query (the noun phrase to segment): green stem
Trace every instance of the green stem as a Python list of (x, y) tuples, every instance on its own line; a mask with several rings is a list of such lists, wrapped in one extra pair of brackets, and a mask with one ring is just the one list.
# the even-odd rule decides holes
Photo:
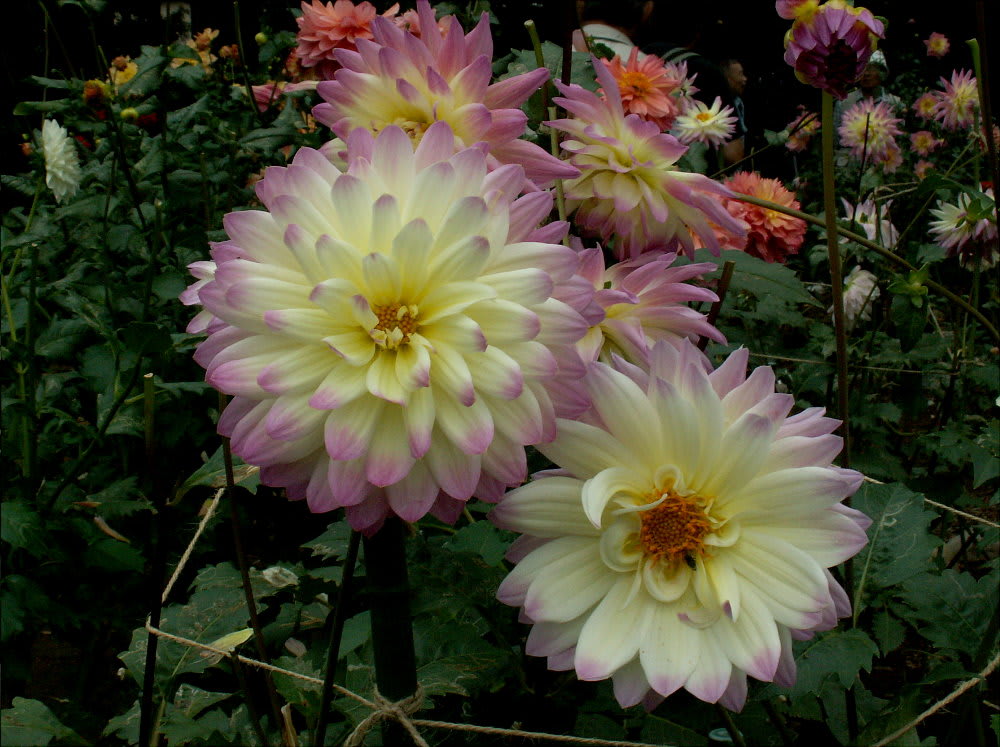
[[(966, 311), (980, 322), (987, 331), (996, 341), (1000, 342), (1000, 333), (984, 314), (969, 304), (969, 302), (935, 281), (929, 279), (924, 283), (927, 287)], [(903, 258), (860, 235), (837, 226), (834, 230), (838, 235), (869, 249), (886, 259), (913, 272), (918, 268)], [(734, 195), (735, 199), (799, 218), (811, 224), (826, 227), (826, 221), (810, 214), (766, 200), (748, 195), (738, 193)]]
[(839, 249), (835, 187), (834, 142), (835, 127), (833, 97), (824, 91), (822, 117), (823, 191), (828, 257), (830, 267), (836, 347), (838, 415), (842, 422), (844, 445), (842, 456), (842, 466), (850, 467), (850, 439), (848, 385), (848, 362), (846, 324), (843, 299), (843, 274)]
[(246, 49), (243, 43), (240, 18), (239, 2), (233, 2), (234, 14), (234, 20), (238, 47), (241, 58), (241, 62), (240, 66), (249, 104), (249, 105), (261, 127), (265, 124), (262, 113), (259, 109), (253, 95), (252, 85), (247, 66), (247, 60)]

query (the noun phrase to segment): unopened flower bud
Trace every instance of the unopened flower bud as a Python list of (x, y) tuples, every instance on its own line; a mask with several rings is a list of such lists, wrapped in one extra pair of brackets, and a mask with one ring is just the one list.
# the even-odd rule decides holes
[(256, 43), (259, 45), (264, 45), (268, 41), (268, 37), (265, 33), (261, 31), (256, 34), (254, 38)]
[(127, 122), (134, 122), (138, 119), (139, 115), (138, 111), (133, 107), (129, 107), (122, 110), (120, 114), (121, 119)]

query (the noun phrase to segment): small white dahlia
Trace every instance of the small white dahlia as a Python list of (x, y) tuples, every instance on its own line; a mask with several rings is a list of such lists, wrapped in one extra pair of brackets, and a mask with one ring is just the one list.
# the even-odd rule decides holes
[(787, 686), (796, 679), (791, 641), (831, 627), (851, 609), (846, 594), (827, 569), (853, 556), (866, 542), (867, 517), (840, 502), (860, 487), (861, 474), (831, 465), (843, 442), (831, 432), (840, 424), (815, 407), (789, 417), (793, 396), (775, 393), (773, 370), (759, 367), (746, 377), (747, 350), (736, 350), (715, 372), (707, 373), (697, 348), (685, 341), (678, 348), (660, 341), (652, 350), (649, 374), (618, 359), (613, 366), (593, 363), (586, 380), (594, 407), (587, 422), (560, 421), (557, 439), (538, 448), (561, 469), (537, 475), (534, 481), (509, 493), (490, 515), (499, 526), (523, 533), (507, 556), (517, 564), (498, 589), (499, 600), (520, 607), (533, 626), (527, 641), (527, 654), (547, 657), (550, 669), (574, 669), (582, 681), (612, 679), (617, 700), (625, 707), (642, 702), (650, 708), (681, 687), (703, 700), (739, 710), (746, 698), (746, 675)]
[[(843, 296), (845, 317), (848, 330), (852, 330), (858, 321), (870, 321), (872, 314), (872, 308), (876, 299), (881, 295), (877, 285), (877, 277), (872, 273), (857, 266), (845, 277)], [(832, 314), (834, 308), (830, 307), (828, 311)]]
[(42, 128), (42, 147), (46, 171), (46, 184), (52, 191), (58, 203), (75, 194), (79, 188), (81, 177), (81, 171), (78, 157), (73, 139), (69, 137), (67, 130), (53, 120), (45, 119)]
[(674, 122), (673, 131), (682, 143), (689, 144), (696, 141), (708, 145), (720, 145), (726, 142), (732, 137), (737, 121), (730, 106), (723, 107), (721, 97), (716, 97), (711, 107), (696, 99), (691, 99), (684, 111)]
[(959, 192), (955, 203), (949, 203), (939, 200), (936, 207), (929, 212), (936, 220), (930, 221), (929, 230), (936, 243), (947, 251), (948, 255), (958, 255), (961, 264), (971, 269), (980, 263), (983, 268), (992, 267), (1000, 256), (1000, 245), (995, 214), (995, 199), (992, 187), (975, 194), (965, 191)]
[(524, 446), (554, 438), (556, 413), (545, 383), (566, 378), (554, 350), (572, 351), (588, 324), (570, 305), (553, 298), (554, 287), (571, 279), (578, 263), (572, 249), (538, 240), (534, 228), (551, 208), (551, 196), (541, 192), (517, 198), (525, 177), (520, 166), (506, 165), (488, 173), (483, 146), (454, 152), (454, 135), (446, 123), (432, 124), (417, 147), (398, 127), (388, 127), (376, 137), (359, 128), (348, 137), (346, 174), (316, 150), (301, 148), (289, 167), (270, 167), (255, 189), (266, 210), (230, 213), (223, 222), (230, 238), (213, 246), (214, 267), (196, 262), (191, 270), (198, 280), (189, 291), (213, 318), (196, 318), (194, 325), (210, 332), (194, 358), (207, 369), (206, 381), (233, 398), (220, 419), (219, 432), (231, 438), (234, 453), (260, 469), (263, 483), (286, 488), (290, 499), (305, 498), (314, 512), (344, 507), (353, 527), (371, 533), (392, 513), (412, 522), (429, 512), (452, 521), (472, 494), (495, 500), (526, 476)]

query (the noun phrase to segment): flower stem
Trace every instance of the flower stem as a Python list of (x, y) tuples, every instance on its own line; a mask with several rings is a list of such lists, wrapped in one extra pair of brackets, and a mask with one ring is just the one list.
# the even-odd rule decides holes
[[(410, 607), (405, 545), (406, 526), (401, 519), (390, 517), (375, 535), (364, 539), (364, 551), (368, 590), (371, 600), (371, 622), (376, 684), (381, 695), (390, 701), (397, 701), (413, 695), (417, 688), (416, 668)], [(405, 745), (409, 738), (401, 725), (395, 722), (386, 722), (383, 726), (383, 744)]]

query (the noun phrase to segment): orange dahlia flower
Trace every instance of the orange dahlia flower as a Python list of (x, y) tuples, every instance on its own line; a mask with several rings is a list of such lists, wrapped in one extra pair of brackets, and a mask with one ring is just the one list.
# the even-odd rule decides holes
[[(807, 227), (804, 220), (734, 199), (726, 199), (726, 207), (731, 215), (746, 222), (749, 228), (745, 247), (733, 246), (728, 248), (742, 248), (745, 252), (768, 262), (783, 262), (788, 255), (797, 253), (803, 243)], [(734, 192), (753, 196), (798, 210), (801, 204), (795, 199), (795, 194), (784, 187), (780, 180), (765, 178), (754, 172), (737, 172), (722, 184)]]
[[(609, 70), (617, 82), (625, 114), (638, 114), (642, 119), (655, 123), (663, 131), (669, 130), (681, 110), (673, 94), (679, 91), (683, 82), (683, 76), (679, 79), (672, 75), (662, 60), (654, 55), (648, 55), (640, 61), (638, 57), (639, 49), (634, 47), (624, 65), (619, 56), (601, 61)], [(602, 88), (601, 93), (606, 95)]]

